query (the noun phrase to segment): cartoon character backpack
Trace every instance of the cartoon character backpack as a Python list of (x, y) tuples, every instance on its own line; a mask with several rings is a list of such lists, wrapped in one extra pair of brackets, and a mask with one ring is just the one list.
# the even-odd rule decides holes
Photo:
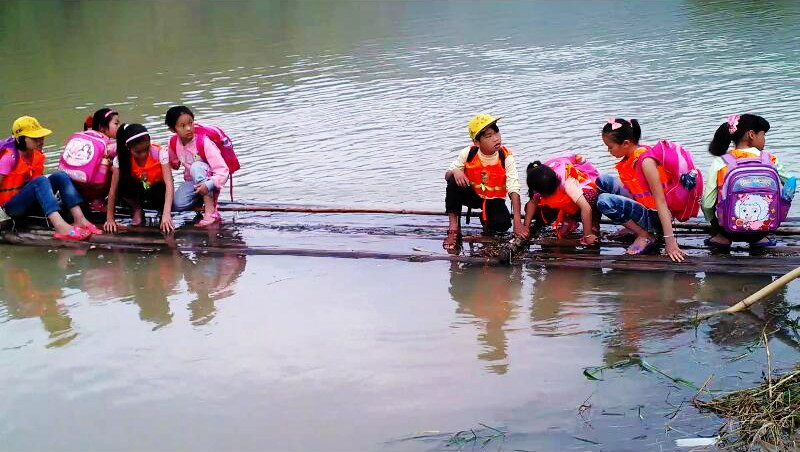
[(60, 158), (58, 169), (65, 172), (73, 181), (90, 185), (107, 183), (110, 175), (111, 158), (109, 154), (108, 139), (100, 132), (91, 130), (73, 133), (67, 140)]
[(639, 156), (636, 167), (638, 180), (646, 181), (641, 163), (646, 158), (654, 158), (670, 178), (670, 185), (664, 188), (664, 192), (667, 205), (674, 218), (679, 221), (685, 221), (697, 215), (701, 204), (703, 185), (702, 174), (696, 169), (690, 152), (679, 144), (665, 140), (661, 140), (653, 146), (643, 146), (648, 150)]
[[(194, 122), (194, 132), (196, 137), (197, 148), (198, 152), (203, 160), (207, 161), (204, 148), (204, 141), (201, 136), (207, 136), (217, 147), (220, 151), (222, 157), (228, 167), (230, 178), (230, 197), (233, 202), (233, 176), (234, 172), (240, 169), (240, 164), (234, 150), (232, 142), (228, 135), (218, 127), (214, 126), (204, 126)], [(173, 168), (177, 169), (179, 165), (176, 153), (178, 136), (175, 134), (170, 138), (168, 147), (171, 163)]]
[(761, 157), (744, 158), (738, 159), (729, 153), (721, 157), (728, 167), (724, 180), (718, 190), (718, 199), (716, 213), (720, 226), (729, 232), (740, 233), (776, 230), (789, 213), (790, 201), (781, 197), (781, 181), (769, 154), (761, 151)]

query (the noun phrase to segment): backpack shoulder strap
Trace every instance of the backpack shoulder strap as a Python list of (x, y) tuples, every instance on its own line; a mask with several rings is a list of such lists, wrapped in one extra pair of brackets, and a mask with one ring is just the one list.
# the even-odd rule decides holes
[(499, 159), (503, 168), (505, 168), (506, 153), (505, 148), (500, 148), (502, 149), (498, 152), (499, 154)]
[(478, 146), (472, 146), (469, 152), (467, 157), (466, 162), (470, 162), (474, 159), (477, 154), (479, 150)]
[(205, 148), (204, 144), (206, 136), (207, 135), (205, 135), (201, 133), (199, 134), (195, 134), (196, 147), (198, 152), (198, 153), (203, 160), (203, 161), (207, 162), (207, 159), (205, 153)]
[(169, 142), (169, 150), (173, 152), (177, 152), (177, 134), (174, 134), (170, 137)]
[(727, 171), (729, 172), (738, 166), (737, 160), (732, 154), (728, 153), (727, 153), (722, 156), (721, 157), (723, 161), (726, 165), (727, 167)]

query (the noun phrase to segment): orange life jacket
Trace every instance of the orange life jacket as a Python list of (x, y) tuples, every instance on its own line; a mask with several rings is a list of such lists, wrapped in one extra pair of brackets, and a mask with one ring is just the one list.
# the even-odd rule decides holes
[(485, 166), (477, 155), (479, 151), (477, 146), (473, 146), (470, 151), (467, 159), (465, 163), (465, 175), (475, 191), (483, 200), (482, 212), (481, 216), (485, 222), (487, 220), (486, 211), (486, 199), (505, 198), (507, 195), (505, 161), (506, 157), (511, 154), (511, 150), (503, 146), (498, 152), (498, 161), (493, 164)]
[[(737, 159), (749, 158), (753, 158), (755, 155), (745, 151), (737, 148), (727, 152)], [(725, 177), (727, 173), (727, 165), (718, 171), (716, 180), (718, 189), (722, 187)], [(777, 159), (773, 154), (769, 154), (770, 159), (775, 166)]]
[(0, 151), (0, 159), (10, 154), (15, 156), (16, 164), (14, 168), (8, 175), (4, 176), (2, 182), (0, 182), (0, 206), (4, 205), (17, 194), (20, 189), (29, 181), (34, 178), (43, 175), (45, 156), (40, 150), (34, 150), (32, 160), (30, 164), (23, 158), (21, 152), (11, 149), (5, 148)]
[(568, 216), (575, 215), (579, 210), (578, 205), (568, 196), (563, 187), (563, 184), (566, 179), (573, 178), (581, 184), (584, 191), (596, 189), (596, 184), (590, 181), (586, 173), (572, 164), (564, 164), (565, 176), (565, 180), (562, 180), (555, 193), (549, 196), (539, 198), (538, 205), (548, 207), (559, 210), (559, 219), (555, 220), (558, 222), (562, 221), (564, 216)]
[(159, 154), (160, 148), (157, 144), (152, 144), (150, 154), (149, 152), (144, 166), (139, 166), (134, 157), (131, 154), (131, 171), (134, 179), (141, 181), (145, 189), (149, 189), (152, 185), (164, 182), (162, 166), (159, 159)]
[[(642, 204), (649, 209), (656, 209), (655, 199), (651, 193), (647, 181), (638, 181), (637, 172), (635, 167), (641, 154), (647, 151), (645, 147), (641, 147), (636, 150), (631, 158), (626, 158), (619, 162), (615, 165), (621, 181), (626, 188), (632, 195), (634, 200)], [(658, 166), (659, 178), (663, 190), (670, 186), (670, 178), (661, 165)]]

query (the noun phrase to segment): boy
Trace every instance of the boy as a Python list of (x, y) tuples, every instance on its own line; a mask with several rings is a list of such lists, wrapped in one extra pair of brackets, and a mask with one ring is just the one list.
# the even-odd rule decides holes
[[(485, 233), (505, 232), (513, 225), (514, 234), (526, 238), (528, 234), (522, 226), (520, 206), (520, 185), (515, 162), (510, 149), (503, 146), (499, 129), (496, 124), (499, 119), (487, 114), (478, 114), (469, 121), (468, 129), (473, 145), (460, 150), (457, 159), (451, 163), (445, 175), (447, 181), (446, 198), (445, 202), (449, 220), (448, 235), (442, 247), (449, 251), (457, 251), (461, 234), (460, 227), (460, 218), (462, 205), (482, 209), (481, 222)], [(512, 200), (513, 223), (505, 202), (507, 194)]]

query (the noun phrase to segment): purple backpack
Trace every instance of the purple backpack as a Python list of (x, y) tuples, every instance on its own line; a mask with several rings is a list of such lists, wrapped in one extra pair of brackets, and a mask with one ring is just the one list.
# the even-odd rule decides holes
[(781, 181), (769, 154), (762, 151), (760, 157), (738, 159), (729, 153), (721, 157), (727, 166), (727, 172), (718, 193), (716, 213), (720, 226), (729, 232), (738, 233), (775, 231), (788, 214), (790, 204), (781, 198)]

